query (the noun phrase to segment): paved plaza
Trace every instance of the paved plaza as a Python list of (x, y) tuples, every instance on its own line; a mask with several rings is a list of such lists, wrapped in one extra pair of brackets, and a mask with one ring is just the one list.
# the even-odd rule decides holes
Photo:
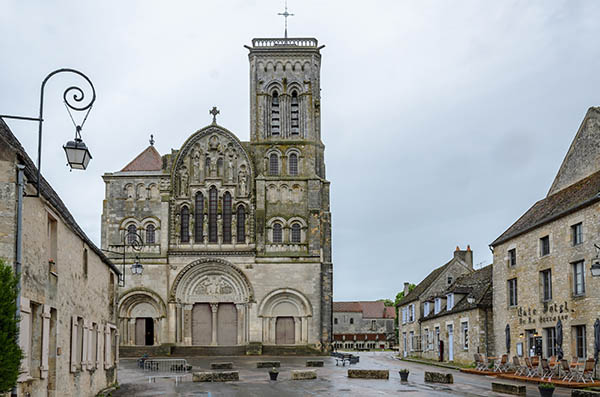
[[(362, 352), (360, 356), (360, 363), (350, 367), (360, 369), (390, 369), (390, 380), (368, 380), (347, 378), (347, 366), (336, 366), (335, 359), (329, 357), (317, 358), (325, 361), (325, 367), (317, 368), (318, 380), (291, 381), (290, 376), (291, 371), (305, 368), (306, 361), (316, 357), (271, 357), (263, 356), (235, 357), (210, 357), (188, 358), (195, 371), (209, 371), (211, 362), (233, 362), (234, 370), (239, 371), (240, 381), (224, 383), (196, 383), (191, 381), (191, 376), (187, 376), (184, 381), (175, 386), (174, 380), (158, 380), (154, 383), (148, 383), (147, 377), (142, 370), (137, 368), (135, 359), (120, 359), (119, 378), (120, 387), (112, 396), (139, 396), (251, 396), (262, 397), (295, 396), (389, 396), (398, 394), (415, 396), (507, 396), (491, 392), (491, 382), (496, 378), (484, 376), (464, 374), (457, 371), (397, 360), (391, 352)], [(428, 384), (423, 381), (425, 371), (436, 371), (454, 374), (454, 385)], [(282, 362), (278, 381), (269, 381), (268, 369), (256, 369), (256, 362), (276, 360)], [(398, 372), (402, 367), (410, 370), (409, 382), (401, 384)], [(538, 396), (539, 392), (534, 384), (527, 384), (527, 396)], [(570, 389), (557, 389), (554, 396), (570, 396)], [(496, 380), (501, 382), (516, 383), (504, 380)]]

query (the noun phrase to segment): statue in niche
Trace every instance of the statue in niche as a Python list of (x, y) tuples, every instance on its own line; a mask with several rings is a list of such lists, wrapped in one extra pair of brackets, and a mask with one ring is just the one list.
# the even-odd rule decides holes
[(200, 152), (196, 151), (193, 156), (193, 161), (192, 159), (193, 166), (193, 170), (194, 178), (196, 182), (200, 182), (201, 178), (201, 174), (200, 170), (201, 170)]
[(233, 182), (234, 176), (234, 171), (233, 158), (234, 157), (230, 156), (228, 162), (228, 180), (231, 184)]
[(216, 177), (217, 175), (217, 162), (209, 159), (208, 158), (207, 163), (209, 167), (210, 176), (212, 177)]
[(188, 194), (188, 187), (189, 177), (187, 171), (185, 167), (182, 167), (181, 171), (180, 172), (180, 195), (185, 196), (189, 195)]
[(240, 170), (238, 174), (238, 179), (239, 195), (243, 197), (247, 196), (247, 176), (246, 167), (245, 165), (241, 165)]
[(215, 135), (213, 135), (209, 140), (209, 146), (210, 150), (218, 150), (220, 145), (219, 144), (219, 140), (217, 136)]
[(206, 241), (208, 236), (208, 215), (206, 214), (204, 214), (203, 219), (203, 237), (204, 241)]

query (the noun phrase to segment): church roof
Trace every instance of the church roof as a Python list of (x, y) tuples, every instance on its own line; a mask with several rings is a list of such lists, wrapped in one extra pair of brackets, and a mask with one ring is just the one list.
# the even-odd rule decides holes
[(333, 302), (333, 312), (362, 312), (364, 318), (396, 318), (395, 307), (386, 307), (383, 301), (346, 301), (344, 302)]
[(144, 171), (160, 171), (162, 168), (162, 160), (161, 156), (152, 144), (142, 152), (121, 170), (121, 172)]

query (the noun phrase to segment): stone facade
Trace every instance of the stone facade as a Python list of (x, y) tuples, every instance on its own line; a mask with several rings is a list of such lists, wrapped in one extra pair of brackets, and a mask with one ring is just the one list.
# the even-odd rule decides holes
[[(545, 357), (560, 353), (553, 338), (558, 321), (562, 323), (563, 337), (562, 350), (565, 358), (576, 356), (584, 358), (593, 356), (593, 324), (597, 318), (600, 305), (600, 278), (591, 277), (590, 266), (597, 254), (593, 244), (598, 244), (597, 237), (600, 233), (600, 202), (597, 194), (600, 189), (600, 168), (597, 161), (599, 149), (597, 145), (587, 146), (590, 142), (600, 140), (600, 108), (590, 108), (559, 171), (548, 196), (538, 202), (492, 244), (494, 253), (494, 328), (497, 354), (507, 352), (506, 333), (510, 335), (510, 354), (531, 355), (538, 353)], [(535, 351), (536, 341), (542, 345), (541, 353)], [(591, 163), (595, 169), (589, 169)]]
[(359, 302), (333, 302), (333, 323), (334, 345), (335, 349), (353, 349), (362, 350), (391, 348), (394, 343), (395, 331), (394, 333), (395, 309), (392, 307), (385, 307), (383, 301), (363, 301)]
[(122, 345), (236, 346), (277, 345), (309, 346), (328, 350), (331, 339), (331, 320), (332, 277), (329, 183), (325, 178), (324, 147), (320, 137), (320, 50), (315, 39), (254, 39), (249, 51), (250, 73), (250, 142), (241, 142), (233, 133), (216, 124), (216, 108), (212, 124), (193, 133), (182, 146), (161, 157), (151, 145), (121, 171), (103, 174), (106, 188), (102, 219), (102, 247), (118, 253), (123, 251), (128, 232), (135, 231), (145, 243), (138, 253), (126, 244), (127, 267), (138, 256), (144, 270), (142, 275), (135, 275), (127, 268), (124, 288), (120, 289), (119, 310)]
[[(403, 356), (421, 356), (422, 350), (423, 328), (421, 322), (424, 316), (424, 307), (426, 302), (431, 306), (430, 302), (438, 297), (440, 308), (447, 306), (445, 291), (461, 276), (473, 272), (473, 253), (469, 247), (465, 250), (460, 250), (458, 246), (451, 260), (444, 265), (435, 269), (409, 293), (408, 289), (409, 283), (404, 284), (404, 297), (398, 304), (399, 353)], [(444, 338), (443, 329), (440, 329), (440, 337)], [(430, 312), (434, 312), (434, 307), (430, 307)]]
[[(116, 290), (118, 271), (76, 224), (72, 216), (49, 184), (43, 179), (40, 184), (40, 195), (36, 197), (35, 184), (27, 184), (25, 190), (27, 196), (22, 199), (21, 255), (20, 333), (19, 342), (24, 353), (17, 391), (19, 396), (92, 396), (117, 380), (118, 340), (116, 310)], [(18, 165), (23, 165), (24, 179), (32, 183), (36, 178), (37, 172), (33, 163), (4, 122), (0, 119), (0, 191), (2, 195), (0, 217), (0, 256), (16, 268), (18, 188)]]

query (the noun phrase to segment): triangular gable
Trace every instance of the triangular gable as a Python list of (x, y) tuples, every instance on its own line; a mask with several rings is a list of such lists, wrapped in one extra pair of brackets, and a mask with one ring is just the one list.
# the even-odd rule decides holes
[(141, 153), (122, 169), (121, 172), (142, 171), (158, 171), (162, 169), (162, 159), (160, 155), (153, 145), (149, 146)]

